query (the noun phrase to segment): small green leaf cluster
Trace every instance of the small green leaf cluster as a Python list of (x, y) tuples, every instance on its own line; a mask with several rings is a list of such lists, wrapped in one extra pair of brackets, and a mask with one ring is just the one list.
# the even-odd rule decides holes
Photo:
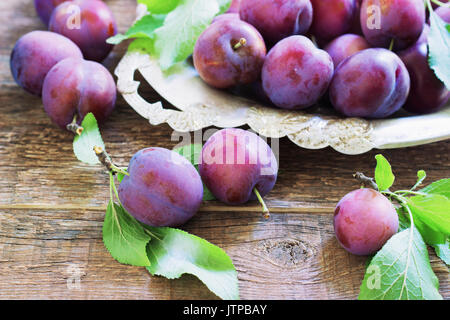
[(426, 177), (426, 173), (421, 169), (417, 174), (417, 183), (409, 190), (390, 191), (395, 179), (391, 166), (384, 156), (376, 155), (377, 165), (375, 171), (375, 181), (380, 191), (398, 206), (399, 222), (399, 233), (393, 236), (371, 260), (368, 266), (361, 286), (359, 299), (387, 299), (392, 300), (403, 299), (407, 300), (416, 299), (443, 299), (438, 290), (439, 286), (438, 279), (432, 270), (428, 254), (427, 245), (432, 246), (439, 257), (448, 265), (450, 264), (450, 179), (439, 180), (420, 190), (416, 191)]
[(138, 0), (138, 2), (147, 5), (148, 13), (139, 20), (124, 34), (119, 34), (107, 40), (112, 44), (117, 44), (126, 39), (132, 38), (136, 38), (135, 42), (130, 46), (129, 50), (141, 50), (150, 54), (158, 58), (160, 65), (163, 70), (167, 70), (177, 63), (181, 62), (188, 58), (192, 53), (196, 42), (201, 33), (206, 29), (216, 15), (225, 12), (231, 3), (231, 0), (168, 0), (164, 1), (154, 0)]

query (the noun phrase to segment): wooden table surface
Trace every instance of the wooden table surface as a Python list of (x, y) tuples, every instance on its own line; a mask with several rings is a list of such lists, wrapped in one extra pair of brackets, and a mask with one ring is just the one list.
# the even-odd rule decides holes
[[(103, 246), (101, 229), (108, 197), (108, 177), (102, 167), (82, 165), (73, 155), (71, 134), (56, 128), (45, 114), (40, 99), (26, 93), (16, 85), (10, 74), (9, 63), (10, 52), (18, 38), (27, 32), (45, 28), (36, 15), (32, 0), (0, 1), (0, 177), (0, 299), (216, 299), (198, 279), (188, 275), (176, 280), (150, 276), (144, 268), (121, 265), (112, 258)], [(280, 143), (280, 174), (276, 187), (266, 198), (273, 217), (268, 221), (263, 221), (256, 203), (240, 207), (228, 207), (217, 202), (205, 203), (198, 215), (182, 228), (223, 248), (231, 257), (238, 271), (240, 294), (243, 299), (356, 299), (363, 276), (366, 258), (352, 255), (341, 248), (334, 237), (332, 221), (334, 206), (343, 195), (359, 186), (352, 178), (355, 169), (372, 175), (378, 150), (359, 156), (346, 156), (329, 149), (313, 151), (301, 149), (284, 138)], [(170, 140), (172, 130), (166, 125), (154, 127), (136, 114), (120, 97), (111, 119), (100, 128), (108, 150), (118, 164), (126, 165), (134, 153), (143, 147), (156, 146), (171, 148), (177, 143)], [(415, 183), (417, 169), (425, 169), (428, 174), (428, 182), (450, 176), (450, 141), (412, 148), (383, 151), (395, 170), (397, 188), (406, 188)], [(136, 5), (135, 0), (107, 0), (123, 33), (133, 21)], [(440, 281), (440, 293), (450, 299), (450, 281), (447, 267), (430, 251), (432, 266)], [(123, 44), (117, 47), (104, 64), (113, 71), (127, 47)], [(157, 101), (159, 96), (143, 84), (140, 89), (148, 100)], [(79, 286), (67, 286), (76, 270), (81, 276)]]

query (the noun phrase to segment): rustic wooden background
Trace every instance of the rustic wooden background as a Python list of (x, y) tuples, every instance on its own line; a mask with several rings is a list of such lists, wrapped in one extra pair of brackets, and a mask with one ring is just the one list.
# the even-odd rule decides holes
[[(193, 276), (184, 276), (178, 280), (169, 280), (159, 277), (152, 277), (142, 268), (122, 265), (112, 259), (102, 244), (101, 228), (108, 197), (108, 177), (102, 168), (86, 166), (77, 161), (72, 152), (72, 136), (54, 126), (44, 112), (40, 99), (26, 93), (16, 85), (10, 74), (9, 55), (17, 39), (28, 31), (45, 28), (37, 17), (31, 0), (0, 1), (0, 186), (0, 299), (212, 299), (216, 297)], [(356, 299), (363, 276), (366, 258), (349, 254), (339, 246), (333, 234), (332, 215), (335, 204), (346, 193), (358, 187), (351, 174), (356, 170), (372, 174), (377, 151), (358, 156), (346, 156), (329, 149), (315, 151), (303, 150), (286, 140), (281, 140), (280, 173), (277, 185), (266, 199), (272, 210), (272, 219), (266, 222), (260, 217), (258, 205), (254, 203), (244, 207), (228, 207), (216, 202), (206, 203), (199, 214), (184, 227), (188, 231), (206, 239), (226, 250), (233, 260), (238, 271), (240, 292), (243, 299)], [(111, 120), (101, 127), (108, 150), (118, 164), (126, 165), (133, 154), (141, 148), (152, 146), (172, 147), (178, 142), (171, 142), (171, 129), (166, 125), (152, 127), (120, 98)], [(450, 141), (406, 149), (382, 151), (395, 167), (397, 188), (405, 188), (415, 183), (416, 169), (426, 169), (430, 181), (450, 176)], [(125, 31), (134, 19), (136, 0), (108, 0), (109, 4), (117, 19), (121, 32)], [(440, 293), (450, 299), (450, 281), (447, 267), (431, 252), (432, 266), (440, 281)], [(112, 72), (126, 49), (126, 44), (118, 46), (105, 63)], [(143, 84), (141, 90), (149, 100), (156, 101), (160, 97)], [(66, 286), (76, 272), (82, 276), (79, 287)]]

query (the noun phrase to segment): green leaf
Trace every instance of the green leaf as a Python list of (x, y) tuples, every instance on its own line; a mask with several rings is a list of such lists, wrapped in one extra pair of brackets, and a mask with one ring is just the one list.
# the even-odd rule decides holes
[(397, 211), (399, 219), (399, 225), (398, 232), (400, 232), (409, 228), (410, 228), (410, 221), (408, 216), (406, 215), (408, 214), (404, 208), (402, 207), (401, 207), (397, 209)]
[(138, 3), (144, 4), (148, 7), (147, 8), (150, 13), (162, 14), (167, 13), (171, 11), (177, 7), (180, 4), (181, 0), (138, 0)]
[(424, 193), (441, 195), (446, 197), (450, 199), (450, 179), (443, 179), (435, 182), (420, 190), (420, 192)]
[(108, 39), (109, 43), (117, 44), (126, 39), (135, 38), (142, 41), (132, 43), (129, 47), (129, 51), (139, 51), (158, 57), (161, 68), (166, 71), (176, 64), (184, 60), (192, 54), (196, 42), (201, 33), (209, 26), (213, 18), (218, 14), (225, 12), (230, 6), (232, 0), (168, 0), (164, 1), (156, 0), (137, 0), (146, 5), (150, 14), (145, 16), (135, 23), (125, 35), (120, 34)]
[[(124, 173), (118, 172), (116, 175), (118, 182), (121, 183), (125, 175)], [(127, 171), (127, 169), (123, 169), (126, 171)]]
[(190, 144), (184, 146), (173, 149), (173, 151), (177, 152), (188, 160), (194, 165), (198, 165), (200, 162), (200, 157), (202, 152), (202, 148), (203, 148), (202, 144)]
[(416, 183), (411, 190), (415, 190), (418, 186), (420, 186), (426, 178), (426, 172), (423, 170), (419, 170), (417, 173), (417, 181)]
[(147, 54), (151, 55), (153, 51), (153, 43), (152, 39), (146, 38), (138, 38), (132, 42), (129, 46), (128, 48), (128, 52), (136, 51)]
[(419, 170), (417, 173), (418, 181), (423, 181), (426, 177), (426, 172), (423, 170)]
[(383, 155), (379, 154), (380, 155), (376, 155), (377, 165), (375, 171), (375, 180), (377, 184), (380, 191), (384, 191), (389, 189), (393, 184), (395, 179), (395, 176), (393, 175), (391, 166), (387, 160)]
[(175, 64), (183, 61), (192, 54), (195, 44), (199, 36), (209, 25), (214, 17), (220, 10), (219, 6), (216, 0), (182, 0), (179, 6), (169, 13), (166, 18), (163, 26), (155, 30), (155, 37), (153, 45), (154, 53), (159, 59), (160, 66), (163, 70), (167, 70)]
[(150, 262), (147, 255), (146, 247), (151, 238), (139, 222), (138, 222), (121, 206), (116, 204), (111, 200), (108, 205), (103, 227), (103, 242), (113, 258), (123, 264), (127, 264), (135, 266), (150, 266)]
[(450, 200), (444, 196), (436, 194), (430, 194), (426, 196), (415, 196), (408, 199), (407, 200), (408, 205), (413, 215), (415, 225), (427, 243), (431, 245), (444, 243), (450, 235)]
[(77, 135), (74, 139), (73, 146), (74, 153), (79, 161), (92, 165), (98, 164), (100, 163), (93, 149), (95, 145), (101, 147), (105, 150), (105, 146), (100, 133), (96, 119), (92, 113), (88, 113), (83, 120), (81, 125), (83, 128), (81, 135)]
[(118, 34), (106, 40), (108, 43), (116, 45), (127, 39), (134, 38), (143, 38), (152, 39), (154, 36), (154, 31), (163, 25), (166, 15), (158, 15), (150, 14), (146, 15), (139, 20), (124, 34)]
[[(426, 225), (420, 222), (420, 220), (416, 219), (416, 226), (418, 222), (424, 230), (421, 231), (422, 237), (424, 233), (429, 239), (428, 240), (424, 238), (425, 242), (430, 245), (435, 249), (436, 255), (442, 259), (447, 265), (450, 265), (450, 238), (446, 238), (445, 243), (437, 244), (433, 244), (436, 240), (441, 242), (445, 237), (444, 235), (431, 229)], [(402, 207), (397, 210), (399, 217), (399, 232), (400, 232), (410, 227), (410, 222), (405, 209)], [(442, 186), (444, 180), (440, 180), (439, 183), (434, 183), (428, 187), (430, 190), (434, 189), (438, 192), (442, 190), (439, 186)]]
[(230, 7), (231, 5), (232, 0), (217, 0), (220, 8), (220, 10), (219, 14), (225, 13)]
[(424, 299), (437, 300), (443, 299), (438, 290), (439, 286), (438, 279), (431, 268), (427, 248), (419, 232), (413, 227), (413, 231), (409, 228), (393, 236), (375, 256), (372, 260), (365, 274), (358, 299), (363, 300), (420, 300)]
[[(202, 145), (200, 144), (189, 144), (191, 145), (187, 145), (177, 148), (173, 150), (188, 159), (194, 166), (198, 171), (198, 165), (200, 162), (200, 158), (202, 150)], [(215, 197), (203, 182), (203, 201), (211, 201), (216, 199)]]
[(443, 260), (449, 267), (450, 265), (450, 238), (448, 238), (444, 244), (433, 245), (434, 248), (437, 256)]
[(216, 198), (212, 193), (206, 186), (203, 182), (203, 191), (204, 189), (203, 196), (203, 201), (211, 201), (216, 200)]
[(450, 90), (450, 34), (448, 30), (448, 26), (434, 11), (430, 10), (430, 31), (428, 36), (429, 54), (429, 65), (434, 71), (436, 75), (445, 85)]
[(169, 228), (157, 228), (146, 226), (144, 227), (151, 233), (152, 239), (147, 247), (147, 251), (151, 264), (147, 269), (153, 275), (159, 275), (171, 279), (178, 278), (184, 274), (191, 274), (196, 276), (213, 292), (219, 297), (223, 299), (239, 299), (238, 284), (237, 273), (230, 257), (221, 249), (205, 240), (177, 229)]

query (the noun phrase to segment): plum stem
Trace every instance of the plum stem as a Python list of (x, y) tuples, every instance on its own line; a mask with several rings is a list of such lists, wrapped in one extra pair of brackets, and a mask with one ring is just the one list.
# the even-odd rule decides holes
[(317, 43), (317, 40), (315, 36), (313, 35), (311, 35), (311, 41), (318, 47), (319, 47)]
[(369, 187), (377, 191), (379, 191), (378, 187), (374, 179), (366, 176), (362, 173), (361, 172), (357, 172), (353, 175), (363, 186), (368, 187)]
[(97, 156), (101, 164), (103, 164), (109, 172), (113, 174), (120, 173), (129, 176), (128, 172), (120, 168), (113, 163), (111, 158), (109, 155), (102, 147), (98, 146), (94, 146), (93, 149)]
[(240, 38), (239, 42), (234, 45), (233, 48), (235, 50), (237, 50), (242, 47), (246, 45), (247, 44), (247, 40), (244, 38)]
[(80, 136), (84, 129), (84, 128), (79, 125), (78, 126), (77, 119), (77, 115), (75, 114), (71, 123), (66, 126), (67, 130), (68, 130), (77, 135)]
[(395, 42), (395, 40), (396, 39), (392, 38), (389, 46), (389, 51), (393, 51), (394, 46)]
[(262, 206), (263, 210), (263, 216), (266, 220), (270, 218), (270, 212), (266, 205), (257, 188), (255, 187), (253, 190), (258, 200)]

